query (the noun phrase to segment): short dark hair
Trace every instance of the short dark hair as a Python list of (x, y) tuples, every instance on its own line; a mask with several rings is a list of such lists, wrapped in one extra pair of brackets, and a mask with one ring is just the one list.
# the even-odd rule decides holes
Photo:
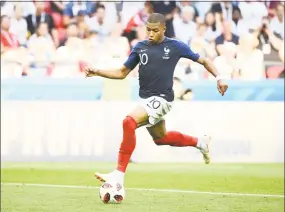
[(104, 10), (105, 10), (105, 6), (103, 4), (99, 4), (96, 6), (95, 13), (97, 13), (100, 8)]
[(152, 13), (149, 17), (147, 21), (150, 23), (158, 23), (165, 24), (165, 19), (164, 15), (163, 15), (159, 13)]

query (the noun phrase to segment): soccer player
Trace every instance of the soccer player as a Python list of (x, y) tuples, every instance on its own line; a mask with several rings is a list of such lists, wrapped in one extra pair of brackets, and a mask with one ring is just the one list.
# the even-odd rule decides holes
[(209, 144), (211, 138), (208, 134), (201, 137), (196, 137), (188, 135), (175, 131), (166, 131), (164, 116), (172, 109), (174, 97), (173, 86), (173, 78), (175, 66), (180, 58), (187, 58), (192, 60), (201, 64), (216, 78), (218, 90), (223, 96), (229, 86), (220, 78), (213, 64), (208, 60), (199, 56), (198, 54), (193, 53), (189, 46), (177, 40), (165, 37), (164, 33), (166, 29), (165, 24), (165, 17), (161, 14), (157, 13), (153, 13), (148, 19), (146, 27), (148, 39), (140, 42), (134, 47), (128, 59), (120, 69), (116, 70), (100, 70), (88, 67), (85, 69), (86, 77), (99, 76), (111, 79), (125, 79), (130, 72), (139, 64), (139, 84), (140, 86), (139, 95), (142, 101), (132, 112), (127, 115), (123, 121), (123, 139), (119, 151), (117, 168), (112, 172), (108, 174), (95, 173), (96, 178), (103, 182), (111, 180), (115, 180), (123, 184), (124, 182), (124, 175), (132, 154), (136, 145), (136, 139), (135, 130), (140, 127), (145, 126), (156, 145), (166, 145), (178, 147), (194, 147), (201, 151), (206, 164), (210, 163)]

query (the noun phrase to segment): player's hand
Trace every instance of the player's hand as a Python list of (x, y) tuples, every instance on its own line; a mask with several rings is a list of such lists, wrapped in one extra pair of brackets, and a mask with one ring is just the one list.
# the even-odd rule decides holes
[(86, 67), (85, 70), (85, 77), (89, 77), (98, 76), (98, 72), (97, 74), (98, 71), (92, 68), (88, 67)]
[(219, 93), (223, 96), (227, 90), (228, 89), (228, 85), (222, 80), (221, 79), (217, 81), (217, 86)]

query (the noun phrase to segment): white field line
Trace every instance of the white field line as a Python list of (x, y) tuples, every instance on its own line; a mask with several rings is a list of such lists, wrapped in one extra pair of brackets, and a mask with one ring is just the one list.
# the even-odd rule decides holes
[[(217, 195), (228, 196), (238, 196), (259, 197), (263, 197), (280, 198), (284, 198), (284, 195), (266, 194), (261, 194), (241, 193), (220, 192), (200, 191), (187, 190), (169, 189), (158, 189), (148, 188), (150, 189), (144, 188), (127, 188), (126, 190), (154, 192), (178, 193), (199, 194)], [(91, 186), (85, 186), (69, 185), (65, 185), (45, 184), (41, 184), (21, 183), (7, 183), (1, 182), (1, 186), (18, 186), (39, 187), (44, 187), (63, 188), (84, 189), (99, 189), (99, 187)]]

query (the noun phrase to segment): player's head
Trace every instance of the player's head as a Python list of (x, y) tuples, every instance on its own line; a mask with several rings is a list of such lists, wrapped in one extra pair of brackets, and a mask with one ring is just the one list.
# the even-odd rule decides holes
[(154, 13), (150, 15), (147, 21), (146, 28), (147, 35), (150, 43), (159, 43), (163, 39), (166, 28), (165, 23), (165, 18), (162, 14), (156, 13)]

